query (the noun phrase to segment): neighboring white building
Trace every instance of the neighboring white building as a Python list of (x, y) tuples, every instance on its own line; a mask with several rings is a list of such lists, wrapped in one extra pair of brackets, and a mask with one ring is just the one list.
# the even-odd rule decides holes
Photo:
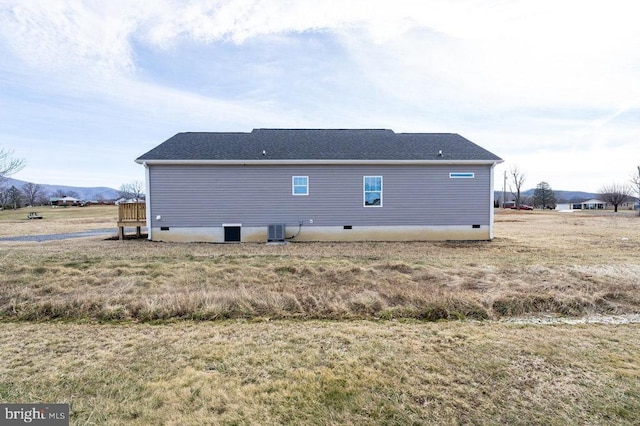
[(560, 211), (583, 210), (605, 210), (607, 206), (606, 202), (596, 199), (592, 199), (586, 201), (574, 203), (561, 203), (556, 205), (556, 210)]
[(592, 199), (590, 200), (584, 201), (580, 203), (574, 203), (571, 205), (573, 210), (605, 210), (607, 203), (604, 201), (596, 199)]
[(127, 198), (123, 197), (115, 201), (114, 205), (119, 205), (125, 203), (138, 203), (146, 201), (143, 199), (145, 198)]

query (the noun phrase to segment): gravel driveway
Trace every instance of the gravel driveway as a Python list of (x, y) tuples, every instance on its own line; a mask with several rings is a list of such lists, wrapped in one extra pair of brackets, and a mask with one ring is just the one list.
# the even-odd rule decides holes
[[(0, 241), (27, 242), (38, 242), (59, 240), (95, 236), (110, 236), (117, 237), (117, 228), (104, 228), (102, 229), (97, 229), (78, 232), (70, 233), (35, 235), (29, 235), (9, 237), (4, 237), (0, 238)], [(130, 229), (125, 229), (125, 232), (133, 230), (135, 232), (135, 228)], [(143, 232), (147, 232), (144, 229)]]

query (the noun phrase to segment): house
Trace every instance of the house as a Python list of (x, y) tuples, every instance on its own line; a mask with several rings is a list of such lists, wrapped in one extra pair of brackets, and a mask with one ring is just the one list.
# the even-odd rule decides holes
[(629, 197), (619, 205), (619, 208), (624, 209), (632, 210), (636, 210), (637, 209), (638, 201), (633, 197)]
[(493, 167), (503, 160), (458, 134), (440, 133), (396, 133), (391, 130), (311, 129), (256, 129), (249, 133), (179, 133), (135, 160), (146, 167), (148, 239), (165, 241), (244, 242), (291, 239), (298, 241), (446, 240), (489, 240), (493, 238)]
[(141, 198), (131, 198), (121, 197), (114, 202), (115, 205), (118, 205), (128, 203), (143, 203), (145, 199)]
[(606, 208), (607, 202), (596, 199), (592, 199), (578, 203), (572, 203), (570, 207), (574, 210), (603, 210)]
[(60, 206), (77, 206), (81, 204), (82, 202), (83, 201), (77, 198), (66, 196), (62, 197), (50, 197), (50, 202), (51, 206), (55, 207)]
[(563, 211), (561, 212), (573, 211), (573, 208), (574, 204), (572, 203), (557, 203), (555, 209), (557, 211)]

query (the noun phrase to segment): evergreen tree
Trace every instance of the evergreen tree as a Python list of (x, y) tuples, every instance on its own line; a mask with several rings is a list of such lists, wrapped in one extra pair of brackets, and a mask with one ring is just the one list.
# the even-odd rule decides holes
[(550, 185), (546, 182), (540, 182), (536, 187), (534, 194), (534, 202), (533, 200), (534, 207), (539, 207), (544, 209), (548, 207), (555, 207), (556, 203), (555, 195)]
[(22, 207), (22, 194), (20, 190), (19, 190), (14, 186), (13, 186), (7, 190), (7, 204), (8, 204), (13, 207), (14, 210), (20, 207)]

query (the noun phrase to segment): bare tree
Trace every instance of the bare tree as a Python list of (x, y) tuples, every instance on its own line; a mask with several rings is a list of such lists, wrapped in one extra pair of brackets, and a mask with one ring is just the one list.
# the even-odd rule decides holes
[(119, 192), (122, 197), (139, 201), (144, 200), (145, 196), (144, 189), (145, 191), (145, 186), (143, 182), (137, 180), (132, 182), (121, 185)]
[(16, 173), (24, 168), (25, 164), (25, 160), (18, 158), (14, 158), (12, 150), (8, 150), (0, 149), (0, 185), (10, 176)]
[(624, 184), (616, 183), (612, 183), (612, 184), (603, 186), (599, 192), (599, 196), (601, 200), (611, 204), (614, 206), (614, 212), (618, 212), (618, 206), (628, 199), (631, 195), (632, 191), (629, 184), (623, 183)]
[(517, 166), (512, 166), (509, 172), (509, 175), (511, 179), (509, 186), (511, 192), (514, 197), (516, 208), (519, 208), (521, 204), (521, 190), (525, 180), (525, 176), (523, 172), (521, 172)]
[[(637, 169), (638, 170), (637, 174), (632, 174), (631, 176), (630, 183), (631, 181), (633, 191), (637, 194), (638, 203), (640, 203), (640, 166), (638, 166)], [(638, 214), (640, 217), (640, 207), (638, 210)]]
[(22, 186), (22, 191), (26, 204), (32, 206), (41, 201), (45, 197), (44, 188), (40, 185), (32, 183), (28, 183)]

